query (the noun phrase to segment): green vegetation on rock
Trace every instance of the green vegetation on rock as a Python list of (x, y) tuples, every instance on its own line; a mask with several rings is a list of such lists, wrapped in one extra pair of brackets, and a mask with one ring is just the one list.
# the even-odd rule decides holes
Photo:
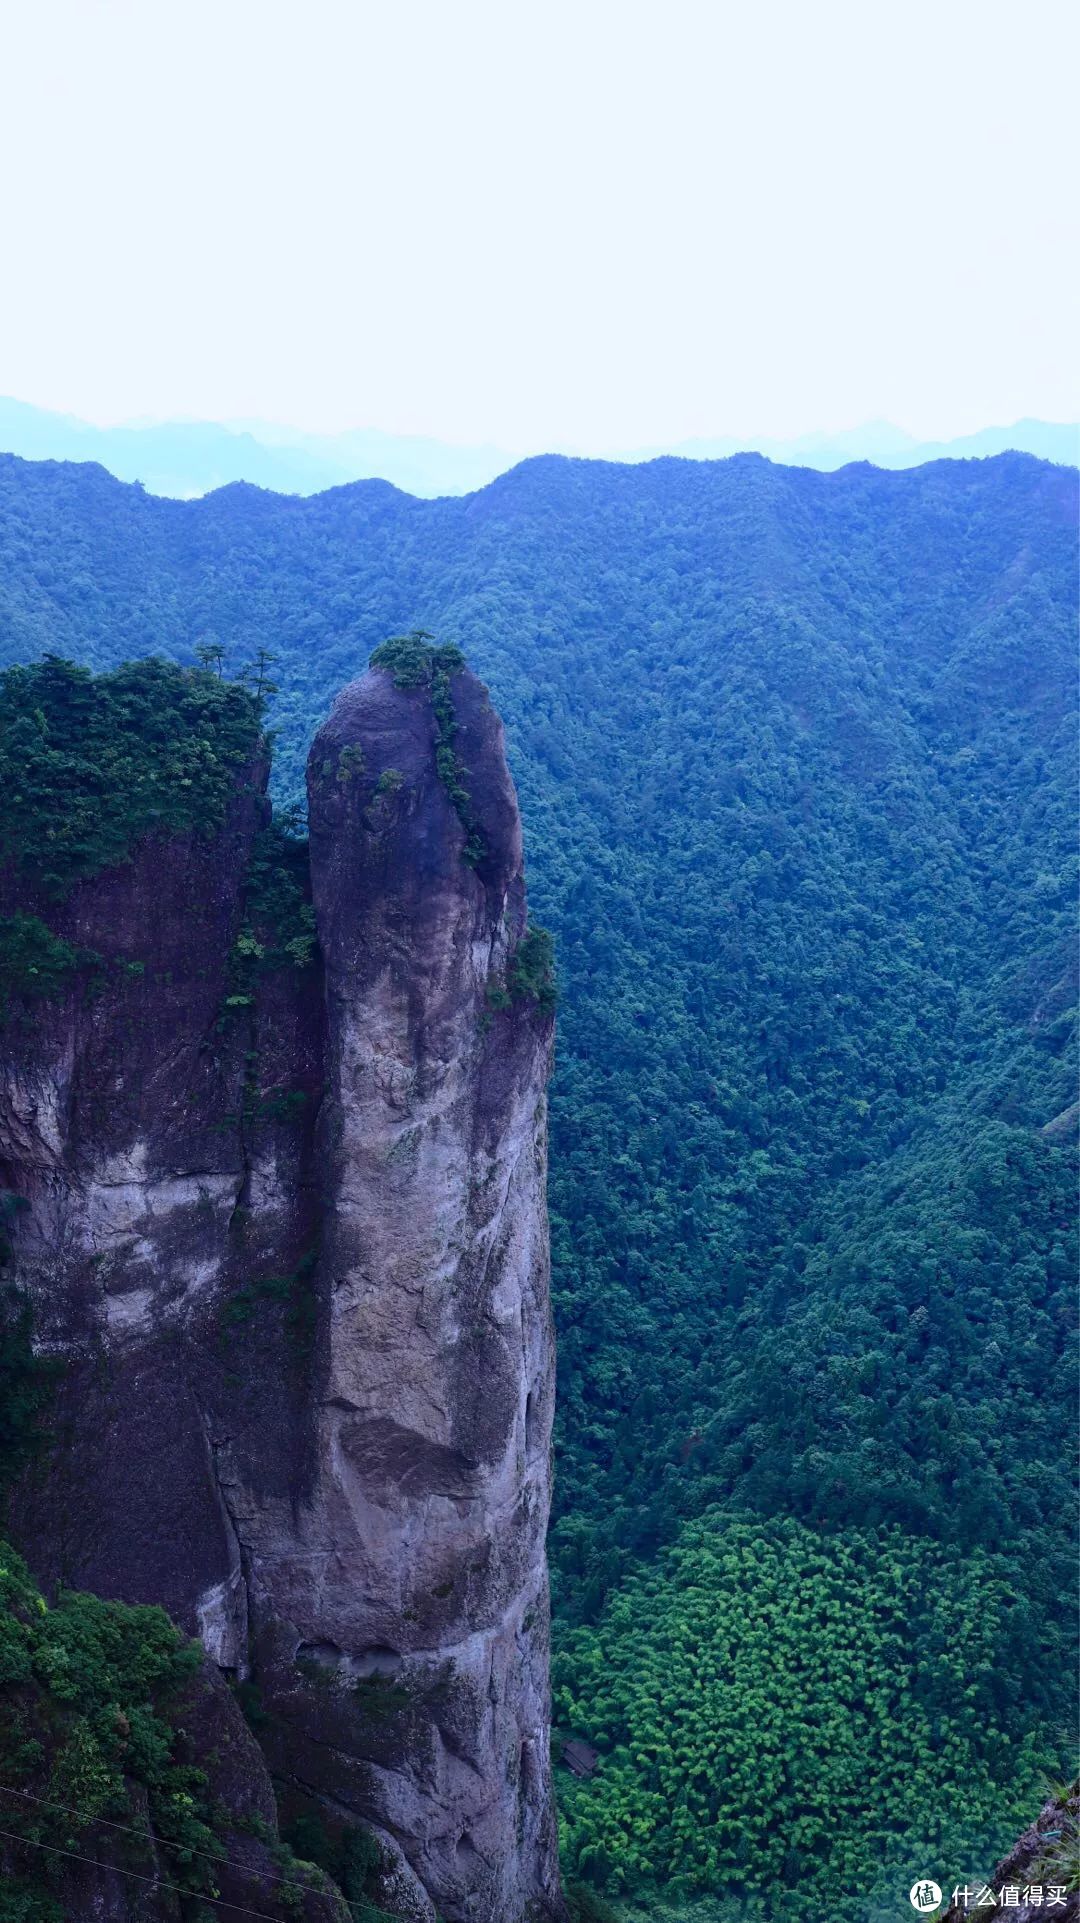
[(263, 973), (286, 967), (304, 968), (313, 960), (316, 946), (315, 919), (310, 897), (307, 844), (299, 835), (299, 816), (297, 810), (278, 810), (270, 823), (256, 834), (249, 859), (244, 898), (245, 927), (259, 947), (258, 960)]
[[(49, 1608), (15, 1551), (0, 1542), (0, 1781), (4, 1785), (2, 1827), (33, 1843), (93, 1854), (98, 1818), (146, 1829), (146, 1819), (165, 1845), (173, 1878), (194, 1891), (214, 1892), (212, 1864), (204, 1859), (217, 1853), (203, 1770), (177, 1756), (172, 1704), (180, 1688), (194, 1676), (203, 1658), (200, 1648), (183, 1640), (160, 1608), (125, 1606), (82, 1593), (65, 1593)], [(23, 1872), (5, 1882), (0, 1918), (29, 1923), (60, 1923), (61, 1911), (54, 1893), (66, 1859), (28, 1847)], [(136, 1851), (131, 1866), (146, 1871), (146, 1851)], [(137, 1789), (146, 1802), (132, 1800)]]
[(512, 958), (507, 974), (508, 989), (511, 999), (533, 1000), (546, 1013), (554, 1012), (557, 1002), (557, 989), (554, 944), (550, 931), (536, 924), (530, 923)]
[(300, 1858), (314, 1863), (332, 1877), (347, 1899), (354, 1923), (394, 1923), (394, 1919), (372, 1900), (368, 1892), (382, 1865), (383, 1852), (377, 1838), (362, 1825), (338, 1822), (331, 1828), (316, 1805), (311, 1805), (282, 1829), (285, 1840)]
[(436, 724), (436, 762), (438, 773), (467, 836), (462, 858), (474, 867), (482, 860), (485, 850), (483, 838), (474, 815), (467, 785), (468, 774), (454, 746), (458, 730), (450, 692), (451, 677), (465, 668), (465, 658), (459, 647), (433, 644), (433, 637), (423, 630), (415, 630), (407, 635), (394, 637), (381, 644), (372, 654), (370, 666), (389, 672), (399, 688), (428, 687)]
[(10, 916), (0, 916), (0, 1021), (6, 1016), (11, 1000), (16, 997), (31, 1000), (53, 996), (62, 991), (79, 969), (92, 967), (100, 963), (100, 957), (87, 950), (81, 950), (56, 935), (36, 916), (17, 913)]
[[(224, 681), (209, 669), (185, 670), (163, 660), (139, 661), (100, 676), (49, 653), (33, 666), (11, 666), (0, 677), (0, 864), (31, 886), (44, 905), (62, 899), (76, 883), (124, 861), (142, 838), (192, 832), (209, 837), (222, 826), (230, 797), (261, 747), (262, 699), (242, 686)], [(12, 1000), (40, 1000), (60, 993), (79, 973), (101, 969), (101, 957), (60, 937), (36, 914), (0, 915), (0, 1022), (9, 1015)]]
[(311, 903), (307, 843), (298, 836), (298, 810), (284, 808), (254, 836), (245, 879), (242, 924), (230, 953), (225, 1014), (252, 1007), (259, 978), (283, 969), (305, 969), (314, 961), (317, 946), (314, 911)]
[(162, 659), (129, 663), (100, 676), (51, 654), (35, 665), (10, 667), (0, 677), (0, 787), (5, 799), (0, 825), (0, 860), (15, 863), (49, 896), (62, 896), (75, 882), (125, 859), (135, 842), (148, 834), (213, 833), (221, 824), (239, 776), (258, 751), (261, 739), (261, 702), (245, 688), (206, 670), (184, 670)]
[(394, 636), (381, 643), (371, 655), (370, 666), (388, 672), (398, 688), (431, 687), (436, 674), (442, 673), (449, 675), (461, 671), (465, 665), (465, 658), (460, 649), (452, 645), (435, 645), (434, 637), (425, 630), (418, 629), (404, 635)]
[(292, 1272), (282, 1276), (257, 1278), (234, 1291), (222, 1305), (219, 1316), (222, 1331), (241, 1329), (256, 1317), (262, 1305), (276, 1306), (283, 1311), (284, 1325), (294, 1359), (307, 1361), (315, 1333), (317, 1306), (313, 1284), (314, 1272), (318, 1255), (317, 1247), (313, 1247), (303, 1255)]

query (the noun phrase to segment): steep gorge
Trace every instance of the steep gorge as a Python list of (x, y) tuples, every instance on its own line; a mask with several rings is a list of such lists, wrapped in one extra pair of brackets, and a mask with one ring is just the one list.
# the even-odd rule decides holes
[(257, 1702), (262, 1742), (277, 1781), (340, 1819), (364, 1821), (393, 1865), (398, 1910), (422, 1923), (509, 1923), (562, 1915), (549, 1773), (547, 1523), (553, 1379), (545, 1193), (546, 1105), (552, 1022), (546, 996), (522, 989), (513, 968), (527, 935), (520, 823), (497, 715), (458, 655), (416, 647), (346, 688), (314, 743), (309, 764), (311, 918), (290, 856), (302, 932), (281, 952), (252, 878), (270, 830), (265, 747), (252, 736), (214, 830), (143, 836), (118, 860), (58, 891), (37, 851), (6, 852), (0, 914), (44, 923), (70, 962), (48, 999), (8, 983), (0, 1096), (0, 1186), (16, 1198), (13, 1277), (32, 1299), (39, 1342), (63, 1363), (46, 1449), (15, 1495), (11, 1531), (40, 1581), (163, 1606)]

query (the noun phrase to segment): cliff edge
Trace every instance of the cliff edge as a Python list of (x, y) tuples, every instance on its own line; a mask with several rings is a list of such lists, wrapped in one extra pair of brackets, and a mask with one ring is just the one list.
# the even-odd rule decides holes
[(16, 1495), (12, 1531), (39, 1580), (166, 1607), (256, 1704), (259, 1737), (285, 1802), (371, 1828), (383, 1852), (382, 1904), (422, 1923), (510, 1923), (562, 1915), (549, 1768), (546, 1534), (553, 1382), (545, 1190), (545, 1092), (553, 1035), (547, 950), (526, 920), (519, 817), (497, 716), (456, 653), (410, 636), (343, 692), (314, 743), (309, 764), (310, 882), (269, 821), (262, 745), (238, 743), (215, 821), (135, 837), (122, 856), (53, 886), (9, 843), (0, 891), (5, 927), (36, 921), (65, 960), (47, 991), (9, 981), (0, 1040), (0, 1185), (16, 1198), (13, 1277), (32, 1299), (39, 1343), (64, 1362), (45, 1452)]

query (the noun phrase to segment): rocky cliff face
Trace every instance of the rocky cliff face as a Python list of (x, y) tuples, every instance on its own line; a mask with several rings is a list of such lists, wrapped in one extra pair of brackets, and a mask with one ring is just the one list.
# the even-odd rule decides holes
[(1060, 1923), (1080, 1923), (1080, 1781), (1075, 1781), (1047, 1800), (1036, 1818), (985, 1881), (974, 1877), (957, 1889), (957, 1895), (941, 1919), (941, 1923), (988, 1923), (1003, 1908), (1010, 1908), (1017, 1923), (1040, 1923), (1048, 1912)]
[[(553, 1385), (545, 1199), (545, 1097), (552, 1019), (513, 971), (526, 931), (519, 819), (497, 719), (479, 682), (454, 667), (433, 704), (430, 672), (410, 687), (375, 669), (344, 691), (313, 746), (309, 770), (312, 895), (320, 952), (305, 966), (268, 969), (246, 895), (252, 850), (266, 825), (265, 768), (243, 770), (221, 833), (138, 845), (128, 863), (78, 884), (48, 919), (59, 936), (102, 958), (92, 984), (83, 974), (49, 1002), (13, 1003), (0, 1038), (0, 1185), (26, 1201), (15, 1226), (16, 1277), (33, 1295), (39, 1339), (65, 1360), (48, 1455), (16, 1500), (15, 1533), (38, 1577), (163, 1605), (258, 1695), (263, 1743), (278, 1778), (343, 1819), (363, 1818), (383, 1840), (387, 1874), (382, 1901), (423, 1922), (516, 1923), (561, 1915), (548, 1761), (546, 1528)], [(5, 879), (2, 912), (41, 910), (26, 870)]]

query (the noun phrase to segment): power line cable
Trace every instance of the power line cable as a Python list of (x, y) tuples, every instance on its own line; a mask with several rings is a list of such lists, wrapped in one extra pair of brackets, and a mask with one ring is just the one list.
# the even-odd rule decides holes
[(148, 1877), (114, 1864), (104, 1864), (100, 1861), (60, 1847), (37, 1842), (0, 1828), (0, 1835), (24, 1847), (39, 1849), (71, 1859), (112, 1874), (120, 1874), (154, 1888), (179, 1894), (233, 1911), (237, 1914), (259, 1919), (261, 1923), (280, 1923), (280, 1919), (265, 1912), (257, 1912), (223, 1898), (210, 1896), (206, 1892), (166, 1882), (156, 1877)]
[(222, 1867), (230, 1867), (241, 1873), (281, 1883), (292, 1883), (294, 1879), (275, 1871), (261, 1871), (245, 1865), (225, 1854), (217, 1855), (187, 1845), (172, 1842), (151, 1830), (123, 1824), (98, 1816), (87, 1819), (75, 1808), (8, 1785), (0, 1784), (0, 1791), (35, 1803), (47, 1808), (64, 1812), (72, 1816), (84, 1827), (91, 1822), (150, 1842), (157, 1846), (195, 1856)]

